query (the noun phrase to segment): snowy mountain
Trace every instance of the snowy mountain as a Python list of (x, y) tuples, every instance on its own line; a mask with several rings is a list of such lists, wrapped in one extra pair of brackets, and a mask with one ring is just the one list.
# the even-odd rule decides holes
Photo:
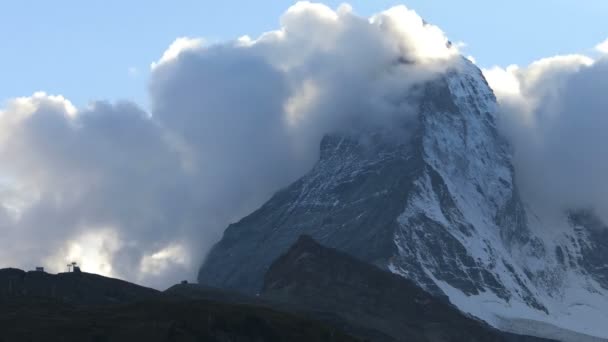
[(478, 68), (463, 58), (456, 66), (424, 87), (414, 132), (399, 136), (406, 128), (398, 127), (354, 133), (339, 133), (327, 136), (322, 140), (320, 159), (311, 171), (299, 180), (277, 193), (257, 211), (227, 228), (221, 241), (212, 249), (199, 273), (200, 283), (253, 294), (261, 289), (264, 275), (270, 264), (288, 249), (301, 234), (308, 234), (322, 243), (410, 279), (423, 288), (438, 295), (445, 294), (459, 308), (505, 330), (568, 340), (585, 340), (582, 334), (608, 339), (608, 251), (608, 228), (590, 212), (572, 211), (557, 219), (523, 202), (517, 189), (509, 144), (498, 133), (496, 124), (497, 106), (495, 97)]

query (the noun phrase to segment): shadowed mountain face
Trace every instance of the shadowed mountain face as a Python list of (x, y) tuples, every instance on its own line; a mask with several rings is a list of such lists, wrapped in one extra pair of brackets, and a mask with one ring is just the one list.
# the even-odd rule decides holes
[(278, 302), (289, 303), (296, 307), (313, 312), (331, 312), (352, 325), (361, 327), (384, 334), (387, 341), (465, 341), (469, 342), (482, 341), (542, 341), (538, 339), (504, 334), (482, 322), (465, 315), (445, 299), (435, 297), (406, 279), (363, 262), (339, 251), (322, 246), (309, 237), (302, 235), (286, 254), (273, 263), (265, 277), (262, 297)]

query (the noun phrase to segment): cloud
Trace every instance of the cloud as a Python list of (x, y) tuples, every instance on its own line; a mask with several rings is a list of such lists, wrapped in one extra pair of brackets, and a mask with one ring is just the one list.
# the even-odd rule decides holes
[(253, 39), (245, 36), (234, 41), (205, 45), (199, 38), (178, 38), (152, 66), (149, 88), (151, 110), (146, 112), (131, 102), (95, 102), (84, 108), (76, 108), (65, 98), (41, 93), (8, 101), (0, 113), (0, 225), (10, 245), (0, 250), (1, 264), (28, 267), (41, 264), (53, 271), (64, 270), (66, 262), (77, 261), (87, 270), (138, 281), (160, 288), (193, 276), (204, 256), (227, 225), (256, 209), (275, 192), (307, 172), (317, 159), (320, 140), (324, 134), (364, 127), (391, 127), (395, 119), (407, 125), (415, 113), (416, 86), (434, 78), (458, 60), (458, 50), (438, 27), (426, 23), (414, 12), (401, 5), (368, 18), (358, 17), (347, 4), (335, 10), (323, 5), (301, 2), (288, 9), (281, 19), (281, 27)]
[(159, 60), (151, 63), (150, 67), (153, 71), (157, 67), (163, 64), (174, 60), (183, 52), (191, 50), (195, 50), (203, 45), (204, 41), (200, 38), (180, 37), (175, 40), (163, 54)]
[[(197, 209), (186, 200), (194, 195), (186, 172), (183, 168), (179, 157), (164, 137), (163, 130), (144, 112), (132, 103), (122, 102), (113, 104), (102, 102), (93, 103), (87, 108), (75, 111), (65, 99), (37, 94), (30, 98), (23, 98), (12, 101), (0, 116), (0, 129), (3, 139), (0, 146), (1, 173), (7, 190), (0, 202), (4, 206), (3, 238), (17, 246), (16, 250), (10, 247), (0, 251), (0, 259), (4, 263), (31, 267), (38, 263), (54, 271), (63, 270), (65, 262), (76, 261), (83, 265), (83, 269), (123, 277), (133, 277), (139, 261), (147, 251), (184, 237), (186, 230), (193, 233), (193, 240), (197, 238), (191, 213)], [(157, 280), (147, 279), (151, 284)]]
[(93, 273), (115, 276), (112, 264), (112, 255), (122, 248), (122, 243), (115, 230), (109, 229), (89, 227), (79, 235), (72, 237), (68, 242), (65, 247), (57, 251), (55, 255), (50, 256), (48, 264), (55, 268), (64, 264), (72, 263), (68, 260), (80, 260), (79, 267)]
[(606, 54), (608, 54), (608, 39), (606, 39), (606, 40), (601, 43), (600, 43), (597, 45), (596, 45), (595, 49), (600, 52)]
[(608, 219), (608, 184), (605, 180), (608, 169), (606, 154), (608, 122), (608, 99), (605, 94), (608, 89), (608, 59), (604, 58), (596, 61), (581, 55), (569, 55), (542, 59), (522, 68), (514, 65), (506, 68), (496, 67), (483, 71), (495, 92), (501, 105), (501, 129), (514, 145), (516, 174), (520, 187), (528, 198), (546, 209), (560, 211), (576, 209), (594, 209), (603, 219)]
[(141, 259), (140, 270), (141, 274), (149, 274), (160, 275), (166, 273), (168, 268), (175, 265), (183, 265), (187, 266), (191, 265), (188, 252), (180, 245), (172, 244), (150, 255), (146, 255)]

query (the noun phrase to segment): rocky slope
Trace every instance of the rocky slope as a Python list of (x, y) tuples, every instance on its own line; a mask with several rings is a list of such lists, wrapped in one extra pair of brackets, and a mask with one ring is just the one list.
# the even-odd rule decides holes
[(550, 335), (554, 326), (608, 339), (608, 299), (607, 268), (604, 262), (608, 244), (606, 231), (597, 228), (604, 225), (589, 212), (574, 212), (555, 218), (523, 202), (516, 186), (509, 145), (498, 133), (496, 125), (497, 101), (478, 68), (463, 59), (439, 78), (424, 85), (414, 132), (399, 140), (399, 127), (386, 131), (367, 131), (354, 134), (335, 134), (323, 138), (319, 162), (307, 175), (276, 194), (258, 210), (227, 228), (221, 241), (212, 249), (200, 271), (200, 283), (254, 294), (261, 290), (266, 269), (302, 234), (308, 234), (320, 242), (414, 281), (418, 285), (436, 295), (446, 295), (462, 310), (482, 318), (497, 327), (517, 331), (540, 321), (544, 328), (537, 334)]
[(266, 275), (262, 295), (268, 300), (286, 303), (299, 310), (317, 313), (321, 318), (328, 313), (333, 313), (341, 320), (355, 327), (360, 327), (378, 333), (362, 337), (377, 341), (426, 341), (441, 342), (510, 341), (515, 342), (542, 341), (535, 338), (505, 334), (476, 319), (462, 313), (445, 298), (438, 298), (421, 289), (411, 281), (363, 262), (339, 251), (321, 246), (310, 237), (302, 236), (285, 254), (272, 264)]

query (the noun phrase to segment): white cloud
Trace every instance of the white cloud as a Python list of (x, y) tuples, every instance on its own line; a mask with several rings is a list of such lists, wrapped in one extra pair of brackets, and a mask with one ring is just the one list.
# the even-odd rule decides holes
[(416, 12), (402, 5), (392, 8), (374, 16), (369, 20), (391, 33), (395, 35), (396, 41), (400, 44), (404, 54), (413, 56), (415, 58), (423, 61), (452, 58), (458, 54), (458, 44), (450, 44), (444, 32), (437, 26), (426, 23)]
[(489, 69), (484, 69), (483, 72), (486, 79), (496, 94), (504, 95), (519, 95), (521, 91), (520, 87), (520, 83), (517, 77), (517, 73), (520, 68), (516, 65), (510, 65), (510, 66), (503, 68), (496, 66)]
[(489, 83), (493, 88), (501, 105), (501, 127), (503, 132), (511, 141), (515, 149), (516, 176), (523, 192), (529, 199), (544, 207), (558, 211), (577, 209), (594, 209), (603, 219), (608, 219), (608, 186), (605, 180), (608, 169), (608, 162), (605, 156), (608, 137), (605, 133), (608, 129), (608, 99), (605, 95), (608, 88), (608, 62), (605, 58), (595, 61), (583, 55), (568, 55), (541, 59), (526, 67), (510, 66), (505, 69), (496, 67), (483, 71)]
[(608, 39), (606, 39), (606, 40), (601, 43), (600, 43), (597, 45), (596, 45), (595, 49), (600, 52), (606, 54), (608, 54)]
[(103, 228), (99, 229), (88, 227), (83, 229), (83, 233), (76, 237), (68, 236), (64, 237), (67, 241), (66, 246), (57, 253), (43, 262), (47, 270), (54, 272), (65, 272), (68, 267), (62, 267), (72, 262), (76, 262), (84, 271), (99, 274), (106, 276), (118, 276), (113, 271), (113, 255), (122, 248), (122, 243), (116, 231), (110, 228)]
[(408, 123), (415, 111), (417, 93), (411, 90), (459, 61), (456, 49), (438, 27), (427, 24), (415, 13), (402, 5), (368, 18), (358, 17), (347, 4), (334, 10), (324, 5), (301, 2), (290, 8), (281, 18), (281, 27), (254, 39), (243, 37), (233, 41), (203, 46), (201, 38), (178, 38), (151, 67), (150, 94), (152, 107), (149, 114), (130, 102), (95, 102), (89, 107), (76, 109), (66, 98), (39, 93), (9, 101), (0, 114), (0, 183), (7, 188), (0, 191), (0, 224), (7, 239), (16, 243), (0, 252), (0, 261), (28, 268), (35, 264), (63, 268), (67, 259), (75, 258), (87, 270), (130, 279), (161, 288), (182, 279), (193, 279), (197, 265), (228, 224), (251, 212), (278, 190), (308, 171), (317, 158), (322, 135), (367, 126), (393, 127), (393, 119)]
[[(165, 141), (162, 129), (145, 113), (130, 103), (94, 103), (86, 109), (76, 110), (63, 97), (37, 94), (31, 97), (10, 101), (0, 117), (0, 130), (3, 138), (0, 142), (0, 171), (6, 190), (1, 193), (0, 224), (3, 228), (3, 238), (15, 243), (0, 252), (0, 261), (27, 268), (42, 264), (51, 269), (63, 269), (65, 258), (76, 258), (83, 266), (83, 271), (92, 271), (123, 277), (136, 277), (132, 272), (143, 255), (159, 241), (169, 243), (181, 233), (165, 229), (177, 225), (193, 227), (189, 220), (193, 205), (186, 202), (176, 206), (173, 196), (191, 197), (192, 191), (178, 154)], [(102, 231), (97, 227), (112, 227), (112, 234)], [(116, 239), (133, 243), (116, 246)], [(151, 285), (161, 280), (149, 279)]]
[(173, 267), (182, 267), (186, 268), (197, 267), (192, 265), (188, 251), (182, 246), (178, 244), (172, 244), (150, 255), (144, 255), (141, 260), (140, 269), (141, 277), (140, 279), (150, 274), (157, 276), (167, 272), (168, 268)]
[(11, 100), (6, 104), (6, 108), (0, 111), (0, 117), (5, 120), (14, 119), (22, 119), (28, 117), (38, 110), (43, 104), (63, 112), (68, 116), (76, 116), (77, 110), (72, 103), (61, 95), (48, 95), (44, 92), (39, 91), (34, 93), (31, 97), (19, 97)]
[(172, 61), (179, 57), (180, 54), (186, 51), (195, 50), (203, 46), (204, 40), (200, 38), (180, 37), (175, 40), (163, 54), (159, 60), (155, 62), (152, 62), (150, 66), (152, 70), (165, 63), (171, 62)]

